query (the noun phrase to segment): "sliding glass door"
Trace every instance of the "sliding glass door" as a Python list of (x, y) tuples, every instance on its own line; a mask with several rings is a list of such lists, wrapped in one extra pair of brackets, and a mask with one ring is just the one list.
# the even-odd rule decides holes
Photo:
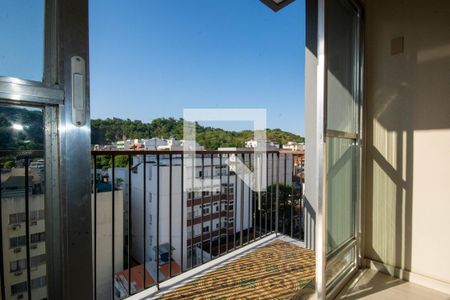
[(359, 6), (352, 0), (328, 0), (326, 8), (326, 43), (327, 47), (326, 60), (327, 69), (326, 80), (327, 87), (326, 96), (325, 124), (326, 134), (325, 142), (326, 210), (325, 216), (326, 222), (326, 252), (327, 260), (325, 276), (327, 288), (329, 292), (347, 278), (357, 268), (358, 244), (358, 215), (360, 183), (360, 143), (361, 139), (360, 120), (361, 103), (360, 38), (361, 26)]

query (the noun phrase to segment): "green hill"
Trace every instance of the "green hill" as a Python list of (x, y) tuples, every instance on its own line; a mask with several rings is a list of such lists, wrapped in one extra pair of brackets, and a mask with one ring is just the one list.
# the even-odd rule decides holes
[[(152, 120), (150, 123), (143, 123), (142, 121), (136, 120), (113, 118), (108, 118), (104, 120), (100, 119), (94, 119), (91, 121), (92, 133), (92, 144), (107, 144), (124, 139), (153, 138), (151, 137), (168, 138), (173, 137), (179, 140), (183, 139), (183, 120), (172, 118), (160, 118)], [(209, 149), (216, 149), (219, 147), (243, 147), (246, 141), (253, 138), (253, 131), (248, 130), (240, 131), (229, 131), (218, 128), (206, 127), (196, 124), (197, 142)], [(281, 145), (287, 143), (288, 141), (303, 142), (304, 138), (298, 135), (278, 129), (266, 129), (267, 139), (273, 142), (279, 143)]]

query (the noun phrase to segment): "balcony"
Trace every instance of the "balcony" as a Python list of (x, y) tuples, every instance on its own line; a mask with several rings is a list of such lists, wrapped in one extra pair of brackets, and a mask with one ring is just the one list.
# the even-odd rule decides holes
[[(130, 296), (161, 295), (167, 299), (197, 295), (208, 298), (221, 297), (234, 297), (248, 293), (257, 294), (261, 297), (283, 297), (299, 293), (314, 280), (314, 252), (304, 248), (304, 206), (302, 198), (303, 152), (283, 151), (270, 151), (266, 153), (258, 153), (251, 151), (197, 151), (193, 154), (180, 151), (137, 151), (92, 151), (92, 199), (94, 234), (95, 295), (97, 299), (122, 299)], [(264, 178), (264, 188), (258, 191), (253, 190), (251, 184), (257, 178)], [(243, 175), (238, 175), (237, 158), (250, 170)], [(292, 287), (287, 293), (286, 286)], [(216, 172), (217, 167), (224, 171)]]

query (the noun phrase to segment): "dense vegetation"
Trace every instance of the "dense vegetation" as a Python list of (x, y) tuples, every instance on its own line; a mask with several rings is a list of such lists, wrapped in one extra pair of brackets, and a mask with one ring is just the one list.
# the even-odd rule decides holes
[[(155, 137), (164, 138), (168, 138), (173, 137), (179, 140), (183, 139), (183, 120), (172, 118), (161, 118), (155, 119), (149, 123), (143, 123), (142, 121), (126, 119), (126, 120), (115, 118), (111, 119), (109, 118), (104, 120), (100, 119), (94, 119), (91, 121), (92, 131), (92, 144), (108, 144), (120, 140), (126, 139), (149, 138)], [(197, 142), (209, 149), (216, 149), (219, 147), (243, 147), (247, 141), (253, 138), (253, 131), (247, 130), (238, 132), (234, 131), (229, 131), (218, 128), (206, 127), (196, 124)], [(304, 138), (298, 135), (277, 129), (267, 129), (266, 133), (268, 140), (281, 144), (285, 144), (289, 141), (303, 142)]]

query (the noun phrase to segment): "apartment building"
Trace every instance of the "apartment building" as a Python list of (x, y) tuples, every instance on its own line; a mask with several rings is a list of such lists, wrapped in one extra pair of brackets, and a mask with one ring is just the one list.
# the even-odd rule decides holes
[[(196, 158), (194, 163), (183, 167), (183, 163), (180, 156), (174, 156), (161, 155), (158, 163), (155, 156), (146, 156), (145, 170), (145, 184), (143, 179), (144, 163), (142, 156), (136, 157), (133, 165), (131, 181), (132, 185), (131, 195), (132, 235), (133, 240), (131, 250), (132, 258), (141, 263), (150, 261), (155, 264), (157, 252), (155, 246), (166, 244), (171, 246), (170, 257), (185, 268), (202, 261), (207, 261), (218, 254), (218, 249), (214, 250), (210, 253), (212, 243), (217, 247), (220, 239), (222, 248), (233, 235), (238, 235), (242, 232), (246, 236), (253, 223), (254, 205), (256, 201), (247, 184), (235, 175), (226, 163), (227, 158), (215, 154)], [(279, 164), (279, 180), (281, 184), (292, 185), (292, 155), (286, 155), (286, 164)], [(272, 158), (269, 157), (267, 165), (268, 175), (268, 185), (276, 184), (275, 172)], [(165, 254), (160, 248), (159, 255)], [(234, 156), (230, 153), (230, 160)]]
[[(25, 168), (21, 167), (2, 171), (1, 182), (1, 209), (2, 219), (1, 230), (3, 250), (2, 255), (4, 270), (5, 299), (28, 299), (28, 280), (30, 280), (31, 294), (33, 299), (47, 299), (47, 276), (45, 237), (46, 236), (44, 192), (39, 161), (31, 164), (27, 180), (25, 174)], [(29, 220), (27, 229), (26, 201), (28, 202)], [(27, 234), (30, 239), (27, 241)], [(28, 270), (32, 271), (28, 275)]]
[(282, 149), (286, 150), (295, 151), (304, 151), (305, 149), (305, 143), (301, 143), (290, 141), (289, 142), (283, 145), (282, 144)]
[(281, 148), (279, 147), (281, 146), (277, 143), (270, 141), (264, 141), (250, 140), (245, 142), (245, 148), (251, 148), (266, 147), (267, 150), (272, 150)]
[[(99, 299), (111, 299), (113, 294), (112, 281), (112, 273), (123, 270), (124, 262), (124, 255), (123, 255), (125, 235), (126, 229), (124, 225), (124, 213), (125, 199), (123, 190), (118, 190), (114, 191), (114, 198), (112, 198), (112, 190), (109, 191), (99, 192), (92, 194), (92, 207), (95, 218), (95, 228), (93, 229), (96, 233), (94, 242), (96, 246), (94, 249), (101, 249), (101, 251), (96, 251), (95, 254), (96, 259), (99, 263), (95, 269), (96, 283), (96, 294)], [(114, 229), (114, 239), (112, 233)], [(114, 208), (114, 218), (113, 216), (113, 210)]]

